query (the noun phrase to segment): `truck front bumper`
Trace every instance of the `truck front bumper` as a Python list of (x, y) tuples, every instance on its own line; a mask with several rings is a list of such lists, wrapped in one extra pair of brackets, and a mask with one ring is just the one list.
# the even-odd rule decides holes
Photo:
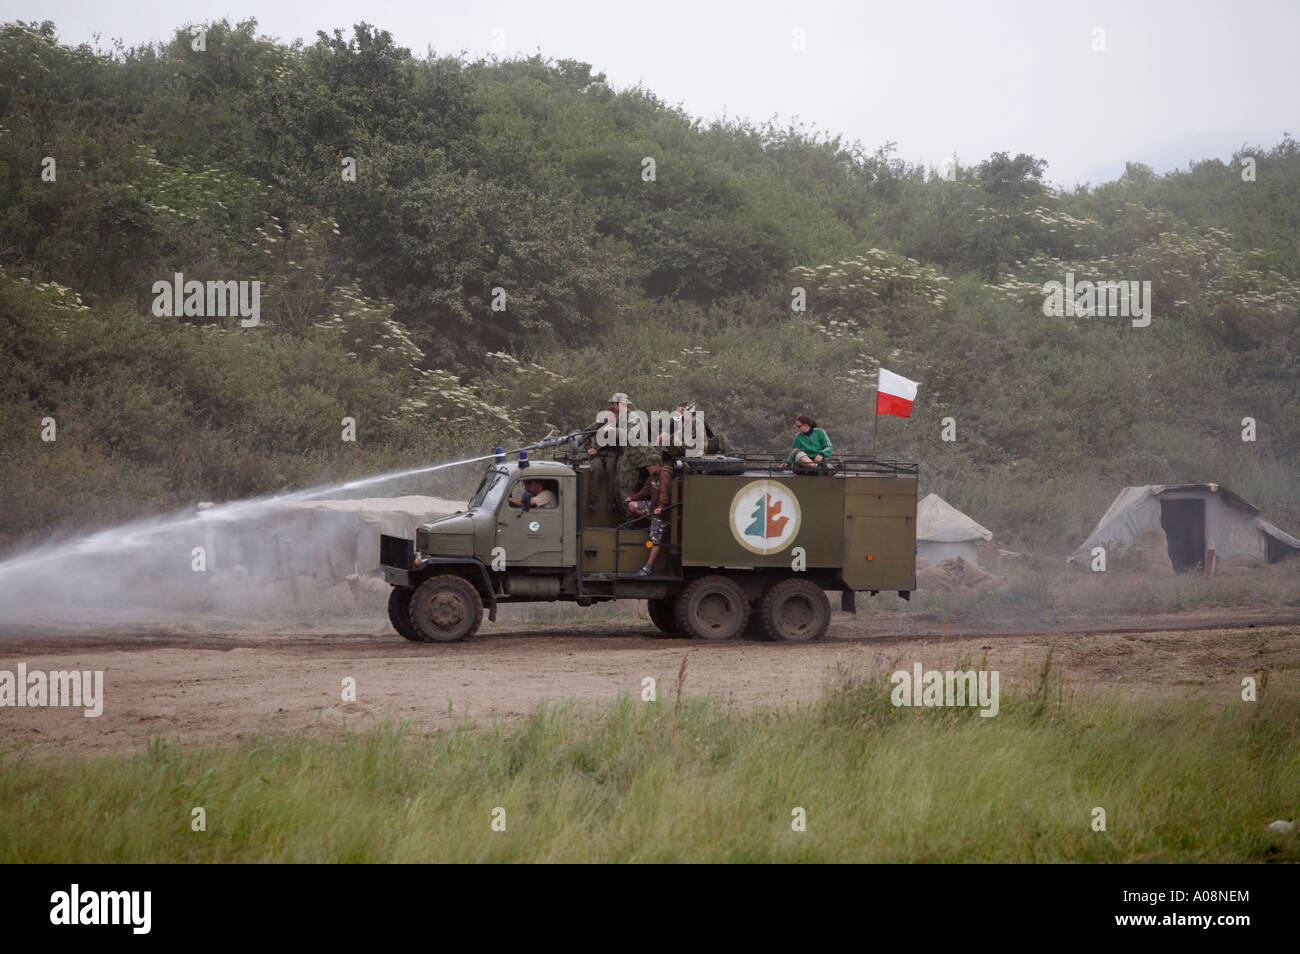
[(414, 585), (410, 577), (410, 571), (405, 569), (388, 566), (383, 566), (382, 569), (385, 581), (394, 586), (406, 587), (408, 588)]

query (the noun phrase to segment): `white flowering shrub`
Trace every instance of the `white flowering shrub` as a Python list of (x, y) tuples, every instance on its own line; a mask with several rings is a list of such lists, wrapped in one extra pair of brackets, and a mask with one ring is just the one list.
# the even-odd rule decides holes
[(386, 301), (366, 298), (354, 283), (334, 289), (329, 296), (330, 317), (315, 323), (316, 336), (335, 342), (346, 355), (368, 364), (373, 364), (386, 373), (407, 374), (417, 369), (424, 355), (403, 325), (392, 317), (394, 307)]
[(160, 161), (153, 145), (139, 144), (127, 164), (129, 175), (120, 186), (128, 196), (138, 199), (154, 216), (165, 242), (172, 239), (185, 243), (195, 241), (198, 236), (206, 236), (224, 246), (224, 251), (233, 252), (246, 245), (246, 229), (264, 216), (262, 211), (273, 194), (271, 188), (236, 172), (190, 160), (171, 165)]
[(793, 282), (809, 291), (809, 313), (822, 323), (824, 332), (832, 337), (851, 336), (869, 323), (871, 310), (898, 303), (919, 303), (941, 309), (948, 300), (944, 290), (951, 280), (937, 269), (901, 255), (873, 248), (858, 256), (814, 267), (802, 266), (792, 269)]
[(427, 428), (431, 437), (444, 445), (474, 444), (489, 447), (496, 443), (510, 444), (522, 442), (523, 434), (515, 419), (515, 412), (484, 399), (476, 388), (464, 385), (455, 373), (439, 369), (415, 371), (415, 379), (408, 391), (408, 396), (396, 410), (395, 415), (400, 426), (407, 428), (417, 425)]

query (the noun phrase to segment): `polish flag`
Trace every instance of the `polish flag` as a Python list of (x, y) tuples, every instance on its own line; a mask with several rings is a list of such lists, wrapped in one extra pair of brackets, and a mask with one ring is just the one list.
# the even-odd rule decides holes
[(878, 372), (878, 381), (876, 415), (894, 415), (909, 418), (918, 388), (917, 383), (881, 367)]

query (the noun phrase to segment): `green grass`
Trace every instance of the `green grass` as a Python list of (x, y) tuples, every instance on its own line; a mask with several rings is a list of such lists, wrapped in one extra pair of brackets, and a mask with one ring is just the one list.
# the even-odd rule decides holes
[[(552, 705), (513, 725), (462, 725), (424, 736), (401, 724), (343, 737), (289, 736), (198, 750), (160, 739), (135, 754), (77, 758), (0, 750), (0, 862), (263, 862), (576, 861), (1202, 862), (1300, 861), (1300, 837), (1270, 835), (1264, 827), (1275, 818), (1294, 818), (1300, 805), (1300, 700), (1290, 687), (1265, 687), (1257, 704), (1200, 696), (1171, 701), (1119, 695), (1077, 695), (1044, 669), (1038, 689), (1017, 698), (1003, 692), (1000, 715), (982, 719), (973, 710), (893, 709), (884, 673), (841, 672), (818, 703), (791, 710), (739, 710), (709, 699), (676, 699), (668, 686), (656, 704), (626, 696), (600, 713)], [(191, 831), (193, 807), (206, 808), (207, 831)], [(791, 831), (793, 808), (806, 809), (807, 831)], [(507, 831), (490, 830), (491, 812), (505, 808)], [(1095, 805), (1106, 810), (1106, 832), (1090, 827)]]

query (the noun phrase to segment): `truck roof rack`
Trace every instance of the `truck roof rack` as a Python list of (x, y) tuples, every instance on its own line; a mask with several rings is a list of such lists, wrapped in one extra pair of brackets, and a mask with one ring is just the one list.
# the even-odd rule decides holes
[[(712, 457), (682, 458), (680, 464), (682, 470), (687, 473), (700, 474), (759, 474), (773, 476), (802, 472), (780, 467), (784, 459), (768, 456), (740, 455), (729, 457)], [(873, 457), (846, 457), (832, 456), (829, 460), (831, 467), (829, 475), (855, 474), (861, 475), (917, 476), (919, 468), (917, 463), (881, 459)]]

